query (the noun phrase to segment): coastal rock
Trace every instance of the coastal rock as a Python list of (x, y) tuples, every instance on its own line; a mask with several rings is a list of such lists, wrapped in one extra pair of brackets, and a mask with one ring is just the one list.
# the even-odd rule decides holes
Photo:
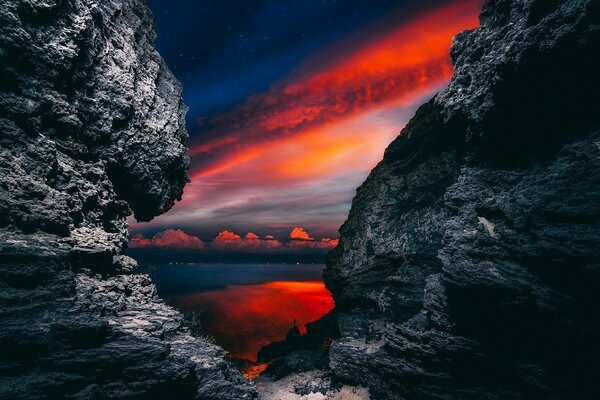
[(135, 273), (136, 262), (124, 254), (127, 243), (127, 217), (133, 213), (141, 222), (167, 211), (182, 195), (189, 165), (181, 87), (154, 48), (155, 33), (150, 12), (142, 0), (107, 1), (57, 0), (0, 0), (0, 201), (0, 397), (14, 399), (73, 398), (156, 398), (255, 399), (256, 391), (224, 358), (225, 352), (207, 340), (191, 336), (178, 312), (164, 304), (156, 295), (156, 289), (147, 275)]
[(483, 6), (480, 27), (457, 35), (450, 53), (456, 70), (448, 87), (422, 106), (357, 192), (347, 222), (342, 226), (339, 246), (328, 255), (325, 280), (335, 299), (341, 337), (330, 347), (330, 367), (335, 379), (367, 386), (376, 399), (577, 399), (596, 398), (596, 364), (600, 354), (600, 315), (597, 311), (600, 283), (600, 99), (600, 2), (596, 0), (487, 0)]
[(272, 380), (262, 376), (257, 380), (260, 391), (261, 399), (266, 400), (368, 400), (372, 399), (368, 389), (358, 386), (343, 385), (332, 381), (331, 372), (314, 370), (312, 371), (295, 373), (287, 376), (279, 380)]
[(330, 342), (339, 335), (336, 313), (334, 309), (316, 321), (306, 324), (306, 333), (302, 334), (296, 325), (289, 330), (284, 340), (271, 343), (261, 348), (257, 355), (257, 362), (269, 364), (263, 373), (277, 380), (295, 372), (327, 369), (329, 362), (328, 352)]
[(275, 381), (293, 373), (310, 371), (315, 370), (326, 370), (328, 363), (327, 353), (320, 350), (294, 350), (286, 355), (285, 357), (272, 361), (268, 366), (263, 374), (267, 376), (272, 376)]

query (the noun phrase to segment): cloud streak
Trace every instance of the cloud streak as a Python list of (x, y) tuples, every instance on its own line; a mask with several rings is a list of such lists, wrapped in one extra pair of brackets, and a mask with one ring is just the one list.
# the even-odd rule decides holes
[[(192, 182), (186, 187), (183, 199), (167, 216), (161, 217), (145, 227), (206, 227), (214, 230), (216, 224), (267, 234), (268, 226), (282, 225), (279, 235), (296, 226), (309, 226), (322, 236), (332, 237), (347, 214), (355, 190), (381, 158), (386, 147), (397, 135), (419, 105), (447, 83), (452, 72), (448, 53), (452, 38), (458, 32), (476, 26), (481, 0), (460, 0), (424, 10), (394, 28), (373, 26), (372, 31), (380, 31), (355, 44), (341, 43), (316, 54), (299, 67), (293, 76), (273, 85), (267, 92), (255, 94), (229, 112), (212, 117), (199, 119), (193, 127), (190, 145)], [(144, 227), (134, 226), (133, 230), (141, 231)], [(240, 238), (241, 242), (250, 242), (245, 238)]]
[[(230, 112), (199, 122), (196, 127), (204, 133), (191, 143), (190, 156), (215, 153), (220, 149), (238, 154), (245, 144), (268, 141), (329, 123), (336, 123), (360, 113), (390, 104), (400, 105), (410, 103), (410, 98), (419, 92), (445, 82), (450, 78), (452, 72), (448, 52), (452, 37), (459, 31), (476, 25), (476, 18), (480, 4), (480, 0), (464, 0), (442, 6), (424, 13), (405, 25), (375, 37), (348, 54), (342, 56), (326, 68), (312, 73), (298, 72), (304, 78), (273, 85), (268, 92), (254, 95)], [(216, 163), (223, 168), (222, 157), (204, 165), (201, 160), (195, 169), (196, 176), (204, 176), (223, 170), (211, 168)], [(240, 159), (252, 158), (252, 153)]]

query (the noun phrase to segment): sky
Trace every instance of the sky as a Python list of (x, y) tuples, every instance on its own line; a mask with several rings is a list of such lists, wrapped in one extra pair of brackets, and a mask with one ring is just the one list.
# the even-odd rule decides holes
[(397, 136), (419, 106), (447, 84), (452, 72), (448, 53), (453, 36), (460, 31), (476, 27), (481, 0), (347, 0), (213, 1), (181, 0), (177, 1), (149, 0), (158, 31), (157, 48), (183, 86), (183, 98), (189, 109), (186, 121), (189, 134), (188, 146), (191, 159), (190, 182), (185, 188), (183, 198), (172, 210), (148, 223), (131, 222), (132, 247), (168, 247), (207, 250), (296, 251), (329, 249), (337, 244), (338, 229), (346, 218), (356, 189), (380, 160), (387, 145)]

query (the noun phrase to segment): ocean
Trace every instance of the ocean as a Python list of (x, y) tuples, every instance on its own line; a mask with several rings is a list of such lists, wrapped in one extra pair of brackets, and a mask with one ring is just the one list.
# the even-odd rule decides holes
[(215, 342), (229, 352), (229, 358), (255, 361), (258, 350), (266, 344), (284, 339), (289, 329), (296, 325), (304, 332), (304, 324), (318, 319), (333, 308), (333, 301), (322, 280), (323, 264), (181, 264), (173, 263), (159, 265), (153, 268), (151, 272), (159, 294), (167, 303), (185, 313), (196, 313), (200, 321), (202, 334), (213, 338)]

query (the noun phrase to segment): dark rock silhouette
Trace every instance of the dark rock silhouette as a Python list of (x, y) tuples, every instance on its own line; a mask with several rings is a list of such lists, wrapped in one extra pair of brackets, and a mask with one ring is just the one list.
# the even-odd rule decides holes
[(306, 333), (302, 334), (300, 330), (295, 324), (288, 332), (285, 339), (281, 341), (271, 343), (262, 347), (257, 354), (257, 358), (258, 362), (268, 363), (276, 359), (284, 358), (294, 352), (302, 350), (315, 351), (323, 354), (327, 358), (328, 346), (332, 339), (340, 337), (337, 324), (337, 314), (334, 309), (318, 320), (306, 324)]
[(450, 53), (456, 70), (448, 88), (422, 106), (357, 192), (347, 223), (342, 226), (340, 245), (329, 254), (325, 279), (336, 300), (341, 338), (330, 348), (330, 366), (336, 379), (368, 386), (376, 399), (567, 399), (596, 397), (600, 330), (600, 314), (597, 310), (600, 298), (600, 147), (600, 1), (488, 0), (483, 6), (480, 28), (457, 35)]
[[(595, 399), (599, 350), (600, 216), (600, 0), (488, 0), (483, 7), (480, 28), (457, 35), (451, 52), (456, 70), (449, 87), (420, 109), (358, 191), (338, 246), (328, 257), (326, 281), (336, 300), (335, 328), (328, 322), (311, 325), (316, 338), (340, 337), (328, 350), (332, 381), (368, 386), (375, 399)], [(169, 209), (181, 194), (188, 172), (181, 89), (152, 46), (155, 34), (147, 7), (139, 0), (84, 2), (73, 0), (0, 0), (0, 383), (0, 397), (14, 399), (76, 398), (154, 398), (251, 399), (258, 394), (224, 358), (224, 350), (189, 333), (180, 314), (158, 299), (148, 276), (136, 273), (136, 262), (125, 255), (128, 214), (145, 221)], [(321, 367), (321, 352), (294, 348), (281, 360), (285, 373)], [(326, 392), (328, 382), (305, 386)], [(290, 341), (305, 341), (295, 333)]]
[(273, 360), (265, 370), (264, 375), (271, 377), (275, 380), (278, 380), (293, 373), (317, 370), (326, 370), (328, 365), (327, 353), (319, 350), (295, 350), (292, 352), (288, 353), (285, 357)]
[(181, 196), (188, 168), (181, 88), (153, 47), (155, 36), (152, 20), (145, 3), (139, 0), (110, 1), (0, 0), (0, 281), (0, 398), (14, 399), (75, 398), (161, 398), (243, 399), (257, 397), (254, 389), (224, 358), (225, 351), (207, 341), (191, 336), (183, 325), (182, 316), (157, 298), (155, 288), (148, 276), (135, 273), (136, 262), (123, 254), (127, 243), (127, 216), (133, 212), (138, 220), (147, 220), (168, 210)]

